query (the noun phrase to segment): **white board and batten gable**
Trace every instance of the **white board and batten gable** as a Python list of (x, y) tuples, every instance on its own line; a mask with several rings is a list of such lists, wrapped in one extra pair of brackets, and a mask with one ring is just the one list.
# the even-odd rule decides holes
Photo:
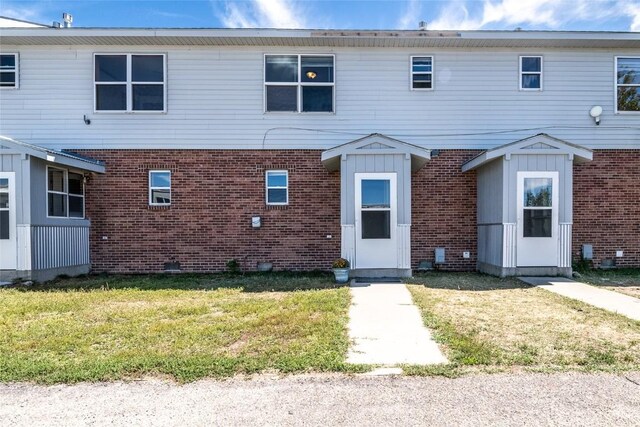
[(537, 135), (494, 148), (483, 152), (463, 165), (461, 170), (465, 172), (476, 169), (498, 158), (504, 157), (508, 161), (512, 155), (565, 155), (576, 164), (587, 162), (592, 160), (593, 156), (592, 150), (568, 142), (543, 133)]
[(384, 155), (386, 154), (411, 156), (411, 168), (414, 172), (422, 168), (431, 157), (431, 150), (427, 149), (392, 138), (382, 134), (374, 133), (359, 139), (332, 148), (323, 152), (321, 156), (321, 160), (326, 169), (330, 171), (335, 171), (340, 169), (340, 160), (349, 155), (366, 155), (377, 154)]

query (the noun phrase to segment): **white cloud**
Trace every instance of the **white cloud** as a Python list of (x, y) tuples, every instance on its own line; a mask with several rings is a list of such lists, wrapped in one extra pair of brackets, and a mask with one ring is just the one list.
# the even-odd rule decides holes
[(640, 3), (636, 0), (498, 0), (482, 0), (481, 10), (477, 16), (472, 17), (468, 9), (468, 2), (464, 0), (454, 0), (444, 7), (434, 21), (429, 23), (429, 29), (456, 29), (467, 30), (494, 27), (529, 25), (538, 28), (546, 28), (557, 29), (576, 21), (602, 21), (615, 18), (632, 18), (631, 30), (638, 30), (640, 26)]
[(16, 19), (38, 23), (43, 24), (50, 24), (49, 20), (44, 17), (42, 9), (39, 5), (25, 5), (7, 4), (5, 3), (0, 11), (0, 15)]
[(234, 2), (228, 1), (225, 5), (225, 12), (219, 17), (226, 27), (239, 28), (255, 28), (259, 27), (276, 28), (306, 28), (308, 20), (304, 11), (301, 7), (292, 0), (252, 0), (248, 2)]
[(396, 28), (401, 29), (417, 29), (419, 24), (421, 20), (422, 7), (419, 0), (408, 0), (404, 11), (398, 20), (396, 24)]

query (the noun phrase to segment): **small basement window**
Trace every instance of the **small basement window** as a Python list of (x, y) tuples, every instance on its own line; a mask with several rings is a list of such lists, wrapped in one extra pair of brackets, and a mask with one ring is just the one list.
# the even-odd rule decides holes
[(85, 217), (85, 209), (84, 178), (83, 174), (48, 166), (47, 169), (47, 213), (48, 217), (81, 219)]
[(149, 205), (154, 206), (169, 206), (171, 203), (171, 171), (167, 170), (153, 170), (149, 172)]
[(18, 69), (19, 63), (18, 54), (14, 53), (2, 53), (0, 56), (0, 88), (5, 89), (16, 89), (19, 85), (19, 76)]
[(520, 56), (520, 90), (542, 91), (542, 64), (543, 60), (541, 56)]
[(411, 90), (429, 90), (433, 89), (433, 56), (411, 56)]
[(616, 62), (616, 112), (636, 112), (640, 111), (640, 57), (617, 57)]
[(271, 170), (266, 172), (266, 205), (288, 205), (288, 171), (284, 170)]

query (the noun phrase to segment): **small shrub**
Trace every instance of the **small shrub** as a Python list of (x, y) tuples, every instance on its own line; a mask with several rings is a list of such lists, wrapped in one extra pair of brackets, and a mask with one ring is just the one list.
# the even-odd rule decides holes
[(240, 265), (239, 261), (236, 259), (231, 259), (226, 263), (227, 271), (232, 274), (238, 274), (241, 272)]
[(335, 260), (332, 265), (332, 268), (337, 269), (349, 268), (349, 261), (343, 258), (339, 258)]

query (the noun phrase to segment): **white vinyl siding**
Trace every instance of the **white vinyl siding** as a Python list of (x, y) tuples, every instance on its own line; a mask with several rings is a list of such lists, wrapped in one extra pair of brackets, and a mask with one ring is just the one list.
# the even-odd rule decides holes
[(167, 170), (151, 170), (149, 173), (149, 190), (148, 194), (150, 206), (167, 206), (171, 205), (171, 171)]
[(289, 201), (288, 192), (288, 186), (289, 182), (288, 177), (288, 171), (284, 170), (270, 170), (266, 172), (265, 178), (266, 184), (266, 205), (288, 205)]
[(0, 52), (0, 89), (17, 89), (19, 86), (19, 55), (16, 53), (8, 53)]
[(410, 86), (411, 90), (433, 90), (434, 62), (433, 56), (410, 56)]
[(333, 113), (335, 109), (335, 55), (310, 54), (306, 55), (296, 54), (284, 54), (282, 55), (264, 55), (264, 111), (269, 113), (278, 112), (309, 113)]
[(148, 54), (144, 53), (95, 53), (94, 58), (94, 113), (163, 113), (167, 111), (166, 68), (166, 55), (159, 53)]
[(543, 85), (543, 56), (519, 56), (519, 88), (523, 91), (542, 91)]
[(615, 99), (616, 113), (621, 112), (640, 112), (640, 56), (636, 57), (615, 57)]

